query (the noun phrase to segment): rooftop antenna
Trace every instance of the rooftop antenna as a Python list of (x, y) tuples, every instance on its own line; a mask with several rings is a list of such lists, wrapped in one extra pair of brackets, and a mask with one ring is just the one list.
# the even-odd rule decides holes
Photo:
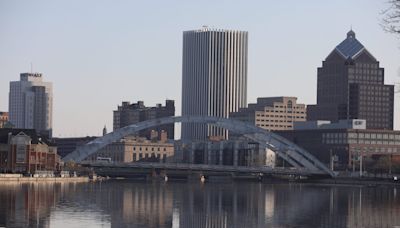
[(33, 73), (33, 66), (32, 62), (30, 63), (31, 69), (31, 73)]

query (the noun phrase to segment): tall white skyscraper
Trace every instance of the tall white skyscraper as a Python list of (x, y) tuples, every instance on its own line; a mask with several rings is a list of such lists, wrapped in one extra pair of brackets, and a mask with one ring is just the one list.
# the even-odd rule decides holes
[[(248, 45), (248, 32), (244, 31), (213, 29), (204, 26), (201, 30), (185, 31), (183, 34), (183, 57), (182, 80), (182, 116), (193, 115), (216, 116), (228, 118), (230, 112), (235, 112), (247, 105), (247, 67)], [(189, 123), (182, 123), (182, 140), (204, 140), (208, 138), (216, 138), (225, 139), (229, 136), (227, 131), (210, 125)]]
[(40, 133), (48, 133), (51, 137), (52, 129), (52, 107), (53, 103), (52, 82), (43, 82), (41, 73), (20, 73), (20, 81), (14, 81), (10, 82), (9, 103), (9, 121), (17, 128), (34, 129)]

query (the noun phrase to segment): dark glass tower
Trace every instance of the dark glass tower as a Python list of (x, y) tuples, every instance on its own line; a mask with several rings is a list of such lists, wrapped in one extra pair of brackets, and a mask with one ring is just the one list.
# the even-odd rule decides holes
[(368, 129), (386, 129), (393, 130), (393, 125), (394, 85), (384, 85), (384, 69), (379, 67), (379, 63), (376, 59), (356, 38), (355, 34), (352, 30), (347, 33), (346, 39), (339, 44), (328, 56), (323, 62), (322, 67), (318, 68), (317, 99), (317, 104), (307, 106), (307, 120), (325, 120), (336, 121), (342, 119), (366, 119)]

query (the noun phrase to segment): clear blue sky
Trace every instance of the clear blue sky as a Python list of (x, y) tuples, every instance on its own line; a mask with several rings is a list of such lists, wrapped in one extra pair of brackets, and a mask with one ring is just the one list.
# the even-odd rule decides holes
[[(182, 32), (206, 25), (217, 28), (237, 29), (249, 31), (249, 41), (248, 102), (253, 102), (260, 96), (298, 96), (300, 102), (308, 104), (316, 103), (316, 70), (323, 60), (346, 35), (351, 25), (357, 37), (378, 60), (385, 69), (385, 82), (391, 84), (400, 81), (400, 40), (393, 35), (383, 32), (380, 26), (380, 12), (386, 7), (385, 0), (346, 0), (324, 1), (317, 0), (297, 1), (168, 1), (101, 1), (97, 0), (41, 1), (0, 1), (0, 110), (8, 110), (9, 81), (19, 80), (19, 72), (30, 72), (30, 63), (33, 62), (33, 70), (44, 74), (44, 79), (54, 83), (54, 136), (74, 136), (99, 135), (105, 123), (112, 130), (112, 111), (123, 101), (143, 100), (147, 106), (162, 103), (167, 98), (176, 100), (177, 114), (180, 114), (181, 92)], [(400, 129), (398, 95), (395, 100), (396, 106), (395, 118), (396, 128)]]

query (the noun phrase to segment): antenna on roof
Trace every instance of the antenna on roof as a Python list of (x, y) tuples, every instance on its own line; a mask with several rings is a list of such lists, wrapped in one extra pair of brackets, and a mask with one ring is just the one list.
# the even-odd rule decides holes
[(30, 63), (31, 69), (31, 73), (33, 73), (33, 66), (32, 62)]

